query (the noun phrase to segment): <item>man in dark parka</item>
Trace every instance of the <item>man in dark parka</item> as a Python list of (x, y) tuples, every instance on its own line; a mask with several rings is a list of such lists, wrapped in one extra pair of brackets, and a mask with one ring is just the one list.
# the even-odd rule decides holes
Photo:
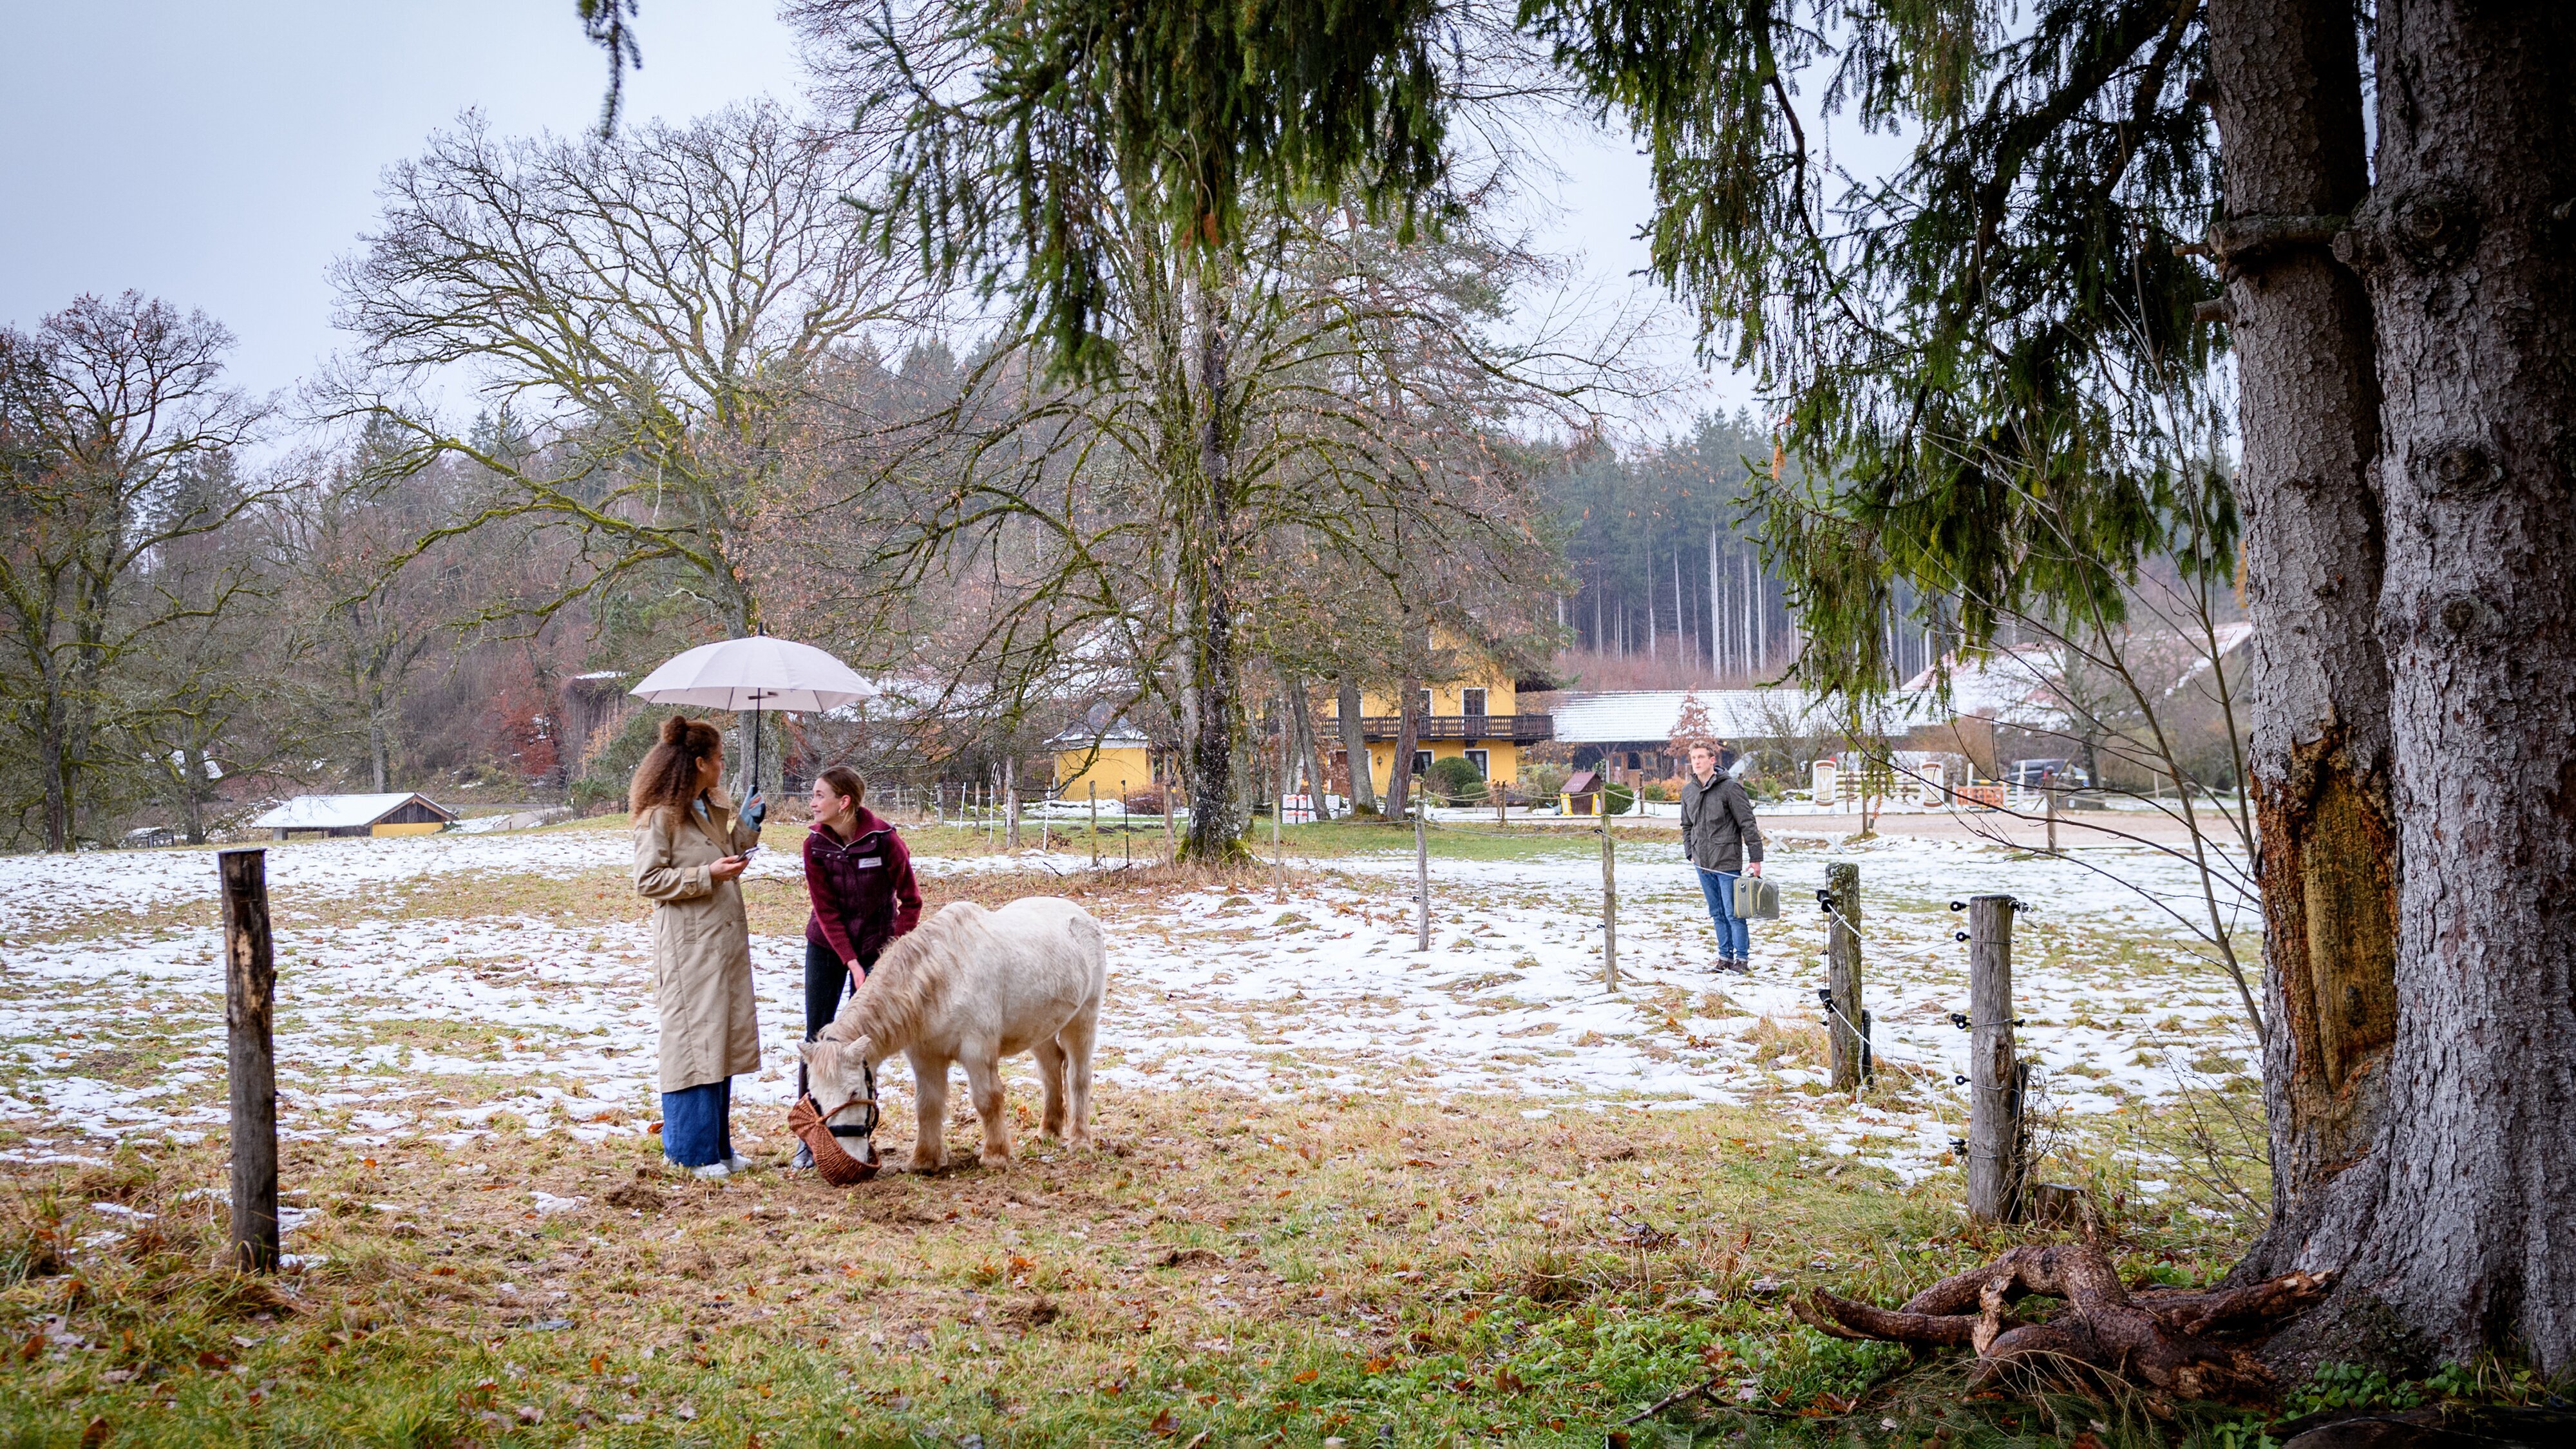
[(1749, 796), (1731, 770), (1736, 752), (1697, 741), (1690, 748), (1690, 775), (1682, 790), (1681, 824), (1686, 855), (1694, 866), (1719, 940), (1717, 970), (1739, 973), (1749, 971), (1750, 937), (1748, 922), (1734, 913), (1734, 889), (1739, 873), (1760, 876), (1764, 846)]

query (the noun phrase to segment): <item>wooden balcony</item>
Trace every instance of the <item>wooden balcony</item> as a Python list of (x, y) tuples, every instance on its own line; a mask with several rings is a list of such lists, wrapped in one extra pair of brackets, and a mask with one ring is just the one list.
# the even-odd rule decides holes
[[(1553, 736), (1553, 716), (1541, 713), (1505, 715), (1424, 715), (1416, 717), (1417, 739), (1422, 742), (1441, 741), (1524, 744), (1550, 740)], [(1400, 736), (1401, 716), (1362, 716), (1362, 736), (1369, 741), (1392, 741)], [(1318, 730), (1328, 739), (1339, 739), (1339, 717), (1318, 721)]]

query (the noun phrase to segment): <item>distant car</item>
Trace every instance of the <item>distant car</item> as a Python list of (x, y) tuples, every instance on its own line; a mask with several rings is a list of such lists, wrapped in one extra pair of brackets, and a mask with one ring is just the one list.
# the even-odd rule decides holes
[(2060, 788), (2085, 788), (2090, 784), (2083, 771), (2064, 759), (2030, 759), (2011, 763), (2006, 768), (2006, 782), (2014, 788), (2031, 789), (2053, 786)]

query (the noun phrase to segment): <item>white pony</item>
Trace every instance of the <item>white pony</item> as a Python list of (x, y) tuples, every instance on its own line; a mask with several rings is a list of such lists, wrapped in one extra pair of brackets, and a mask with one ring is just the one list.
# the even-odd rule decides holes
[(1041, 1134), (1086, 1144), (1093, 1050), (1105, 987), (1105, 937), (1095, 919), (1063, 898), (1030, 897), (991, 911), (970, 902), (954, 902), (888, 947), (868, 978), (815, 1041), (801, 1044), (812, 1096), (829, 1120), (873, 1101), (874, 1066), (899, 1051), (908, 1057), (914, 1076), (918, 1126), (910, 1170), (942, 1167), (949, 1066), (962, 1062), (983, 1133), (982, 1159), (1007, 1164), (1012, 1150), (999, 1063), (1024, 1050), (1035, 1055), (1045, 1092)]

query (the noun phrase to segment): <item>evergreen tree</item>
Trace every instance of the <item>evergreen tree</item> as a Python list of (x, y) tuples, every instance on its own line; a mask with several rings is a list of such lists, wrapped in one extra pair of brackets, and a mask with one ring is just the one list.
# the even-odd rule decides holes
[[(2263, 808), (2272, 1004), (2265, 1085), (2276, 1147), (2275, 1231), (2248, 1266), (2332, 1269), (2337, 1304), (2449, 1354), (2516, 1348), (2557, 1372), (2576, 1360), (2576, 994), (2564, 941), (2576, 932), (2576, 769), (2535, 790), (2504, 784), (2576, 739), (2576, 591), (2560, 562), (2576, 543), (2576, 258), (2567, 215), (2576, 202), (2576, 8), (2530, 0), (2385, 6), (2365, 35), (2346, 0), (2042, 0), (2025, 10), (1994, 3), (1528, 0), (1523, 14), (1597, 98), (1632, 122), (1654, 161), (1653, 270), (1696, 307), (1713, 345), (1761, 369), (1816, 480), (1770, 494), (1771, 548), (1803, 615), (1802, 676), (1859, 697), (1889, 684), (1888, 622), (1904, 582), (1948, 601), (1972, 645), (2014, 611), (2118, 615), (2125, 577), (2160, 554), (2193, 572), (2225, 569), (2253, 563), (2258, 707), (2250, 766)], [(1437, 163), (1392, 145), (1438, 144), (1438, 72), (1404, 67), (1440, 23), (1405, 5), (1341, 28), (1272, 6), (1225, 10), (1258, 38), (1190, 55), (1199, 32), (1156, 8), (1063, 0), (1008, 10), (999, 27), (1040, 66), (1017, 100), (982, 113), (1028, 161), (1016, 212), (986, 211), (987, 236), (1009, 231), (1048, 305), (1082, 296), (1080, 220), (1047, 209), (1048, 127), (1169, 137), (1181, 165), (1230, 149), (1241, 181), (1290, 189), (1359, 176), (1378, 194), (1436, 190)], [(1917, 138), (1894, 173), (1834, 195), (1806, 125), (1837, 109)], [(2243, 474), (2231, 484), (2205, 446), (2224, 419), (2215, 363), (2231, 316), (2241, 337)], [(2376, 165), (2363, 126), (2365, 48), (2378, 102)], [(1062, 85), (1099, 110), (1093, 125), (1051, 109)], [(1113, 32), (1121, 65), (1079, 73)], [(1141, 54), (1178, 66), (1120, 84)], [(1349, 87), (1298, 112), (1325, 75)]]

